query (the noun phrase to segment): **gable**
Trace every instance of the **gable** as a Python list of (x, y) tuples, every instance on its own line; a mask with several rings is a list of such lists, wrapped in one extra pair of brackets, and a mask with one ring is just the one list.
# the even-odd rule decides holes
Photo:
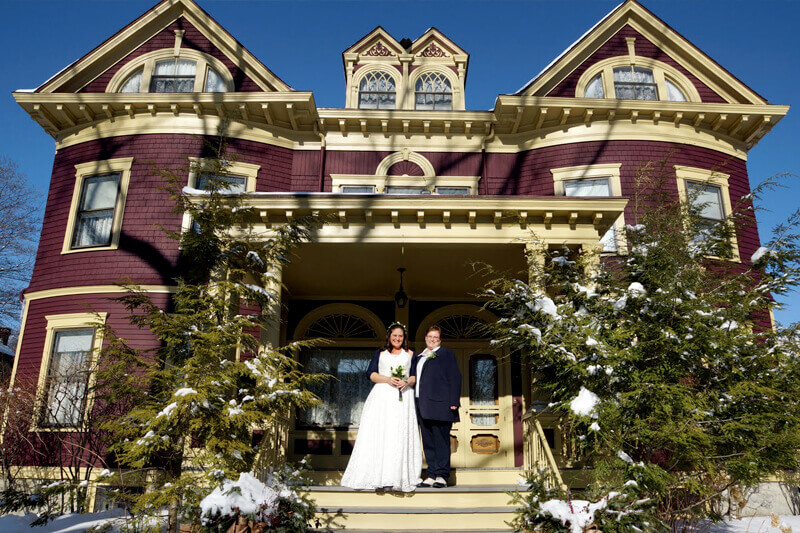
[[(616, 55), (625, 55), (627, 46), (624, 39), (635, 35), (638, 54), (640, 42), (642, 52), (678, 70), (688, 78), (700, 94), (701, 100), (705, 102), (722, 102), (734, 104), (765, 104), (766, 100), (744, 84), (657, 17), (634, 0), (626, 0), (591, 29), (515, 94), (529, 96), (543, 96), (548, 95), (575, 96), (574, 89), (577, 78), (573, 76), (578, 70), (582, 72), (591, 67), (601, 56), (607, 59)], [(570, 85), (574, 90), (568, 95)]]
[(131, 62), (136, 62), (138, 58), (148, 53), (166, 49), (173, 49), (176, 31), (185, 31), (181, 43), (181, 49), (195, 50), (211, 56), (219, 60), (227, 69), (234, 81), (234, 91), (239, 92), (257, 92), (262, 90), (252, 78), (246, 75), (240, 67), (228, 57), (192, 24), (184, 17), (179, 18), (82, 88), (78, 92), (87, 93), (97, 93), (106, 92), (109, 83), (115, 74)]
[(607, 41), (545, 96), (558, 97), (575, 97), (578, 81), (585, 71), (601, 61), (614, 57), (624, 57), (630, 55), (626, 39), (635, 38), (635, 48), (636, 56), (655, 60), (671, 66), (680, 72), (696, 89), (702, 102), (713, 103), (726, 103), (725, 99), (649, 40), (627, 24)]
[(61, 71), (35, 90), (41, 93), (66, 92), (103, 92), (109, 81), (118, 70), (141, 55), (157, 50), (172, 49), (175, 45), (175, 30), (184, 30), (181, 48), (206, 53), (222, 63), (229, 71), (234, 81), (235, 91), (287, 91), (291, 89), (248, 51), (192, 0), (163, 0), (161, 2), (93, 50)]
[(469, 56), (466, 52), (443, 34), (435, 28), (430, 28), (413, 42), (409, 51), (414, 56), (427, 58), (436, 57)]
[(382, 27), (378, 26), (343, 52), (343, 55), (356, 54), (363, 56), (374, 57), (378, 58), (383, 57), (392, 57), (407, 53), (402, 45), (387, 32)]

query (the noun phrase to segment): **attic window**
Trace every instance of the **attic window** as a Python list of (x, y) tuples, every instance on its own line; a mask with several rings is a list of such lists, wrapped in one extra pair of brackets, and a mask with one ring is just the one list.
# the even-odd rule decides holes
[(415, 109), (420, 110), (452, 110), (452, 103), (453, 97), (451, 83), (443, 74), (437, 73), (425, 73), (420, 76), (415, 85)]
[(132, 93), (186, 93), (209, 92), (226, 92), (233, 89), (233, 81), (225, 65), (212, 56), (193, 50), (181, 49), (180, 56), (176, 57), (172, 48), (148, 53), (120, 69), (108, 85), (107, 92)]
[(615, 93), (616, 99), (641, 100), (658, 100), (658, 92), (653, 73), (651, 69), (630, 66), (630, 67), (613, 68), (613, 74)]
[(622, 100), (692, 102), (697, 102), (701, 100), (696, 88), (684, 74), (666, 63), (640, 56), (616, 56), (594, 64), (582, 74), (577, 84), (575, 96), (586, 98), (614, 98)]
[(376, 71), (367, 73), (359, 84), (359, 109), (395, 109), (396, 87), (393, 77), (387, 73), (382, 71)]

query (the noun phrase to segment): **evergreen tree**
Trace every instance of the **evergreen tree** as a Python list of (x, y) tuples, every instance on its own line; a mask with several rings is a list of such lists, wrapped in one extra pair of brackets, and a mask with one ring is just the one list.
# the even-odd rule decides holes
[[(203, 191), (181, 187), (186, 171), (167, 172), (168, 190), (176, 203), (175, 213), (187, 213), (193, 222), (187, 231), (169, 234), (180, 241), (182, 273), (167, 311), (132, 283), (124, 285), (127, 293), (118, 299), (130, 312), (131, 323), (152, 333), (160, 346), (146, 354), (107, 328), (104, 335), (111, 340), (99, 358), (105, 362), (99, 373), (118, 377), (116, 389), (107, 391), (103, 401), (128, 403), (130, 410), (105, 426), (117, 440), (111, 449), (127, 471), (127, 478), (147, 483), (147, 491), (137, 500), (136, 513), (169, 511), (168, 531), (176, 531), (179, 518), (199, 523), (199, 502), (211, 489), (254, 469), (258, 448), (254, 443), (254, 430), (268, 427), (294, 407), (305, 408), (315, 401), (307, 387), (319, 377), (302, 373), (294, 360), (299, 343), (280, 347), (259, 344), (260, 331), (278, 320), (276, 302), (281, 288), (274, 275), (275, 269), (287, 263), (292, 247), (308, 239), (314, 221), (300, 220), (275, 228), (270, 238), (252, 234), (253, 211), (242, 206), (240, 195), (230, 194), (224, 142), (220, 142), (215, 160), (194, 171), (207, 177)], [(258, 311), (240, 315), (240, 302), (254, 302)]]
[[(797, 469), (800, 446), (800, 377), (798, 325), (770, 327), (769, 309), (776, 305), (772, 295), (784, 295), (798, 284), (800, 269), (797, 227), (800, 211), (792, 215), (788, 223), (777, 228), (774, 237), (751, 257), (735, 262), (731, 244), (735, 226), (753, 221), (751, 195), (741, 200), (731, 217), (715, 225), (702, 218), (703, 206), (695, 196), (682, 203), (666, 194), (665, 162), (642, 167), (632, 200), (637, 219), (625, 229), (629, 248), (626, 256), (601, 260), (593, 251), (541, 250), (550, 259), (532, 273), (529, 282), (503, 279), (490, 284), (488, 306), (503, 316), (495, 326), (496, 342), (524, 354), (537, 378), (535, 386), (549, 395), (552, 409), (563, 415), (581, 462), (593, 470), (589, 496), (599, 498), (613, 489), (635, 501), (648, 498), (661, 522), (640, 522), (639, 528), (656, 529), (678, 517), (719, 516), (721, 496), (732, 488), (753, 486), (770, 476)], [(599, 527), (605, 532), (618, 531), (613, 515)]]

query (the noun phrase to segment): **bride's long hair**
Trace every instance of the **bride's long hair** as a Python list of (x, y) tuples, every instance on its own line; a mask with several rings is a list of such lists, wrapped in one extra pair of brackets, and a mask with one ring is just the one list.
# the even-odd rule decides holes
[(402, 349), (408, 351), (408, 337), (406, 329), (404, 325), (399, 323), (393, 323), (388, 328), (385, 342), (384, 349), (390, 352), (392, 351), (393, 347), (390, 340), (392, 332), (396, 329), (402, 329), (403, 333), (403, 338)]

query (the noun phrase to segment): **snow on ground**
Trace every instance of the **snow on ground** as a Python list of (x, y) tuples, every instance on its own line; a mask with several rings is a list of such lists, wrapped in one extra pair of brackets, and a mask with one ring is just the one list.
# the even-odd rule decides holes
[[(778, 516), (778, 527), (771, 526), (772, 519), (768, 516), (751, 517), (717, 524), (710, 529), (709, 533), (777, 533), (788, 532), (790, 526), (793, 533), (800, 533), (800, 516), (785, 516)], [(782, 531), (781, 527), (785, 528)]]

